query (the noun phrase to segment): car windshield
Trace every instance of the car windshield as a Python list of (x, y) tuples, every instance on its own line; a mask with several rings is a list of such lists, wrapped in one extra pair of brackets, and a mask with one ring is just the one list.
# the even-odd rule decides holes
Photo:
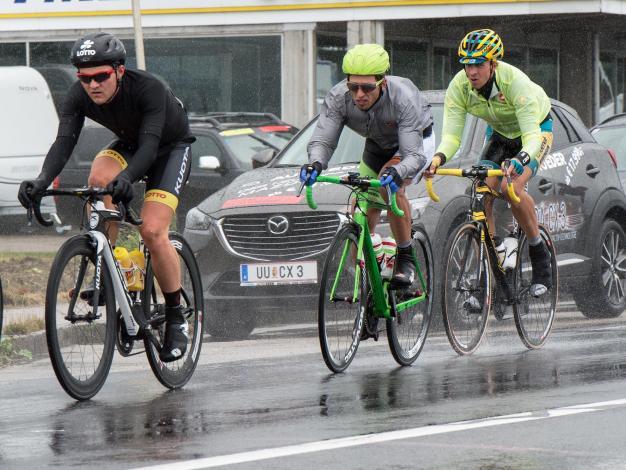
[[(360, 162), (364, 148), (365, 138), (359, 135), (347, 127), (344, 127), (336, 149), (331, 160), (331, 164), (335, 165)], [(300, 166), (307, 161), (307, 146), (316, 126), (317, 120), (315, 118), (292, 143), (280, 157), (274, 166)], [(436, 144), (439, 144), (443, 118), (443, 108), (440, 103), (432, 104)]]
[(593, 136), (598, 143), (614, 151), (617, 158), (618, 170), (622, 171), (626, 171), (626, 132), (624, 127), (602, 127), (597, 129), (593, 132)]
[(278, 132), (262, 132), (238, 135), (223, 136), (223, 142), (244, 168), (252, 169), (252, 157), (259, 152), (268, 149), (281, 150), (290, 140), (294, 136), (289, 132), (280, 131)]

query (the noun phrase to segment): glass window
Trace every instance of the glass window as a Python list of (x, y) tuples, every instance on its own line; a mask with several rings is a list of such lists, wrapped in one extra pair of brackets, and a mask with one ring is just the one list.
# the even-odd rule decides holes
[(558, 95), (558, 51), (554, 49), (549, 49), (529, 48), (529, 57), (527, 73), (530, 78), (544, 89), (548, 96), (556, 99)]
[(316, 100), (318, 109), (327, 93), (333, 86), (344, 78), (341, 67), (343, 59), (347, 49), (345, 35), (340, 36), (318, 32), (316, 36), (317, 42), (317, 56), (316, 79), (317, 88), (316, 93)]
[(70, 55), (73, 42), (69, 41), (70, 42), (30, 42), (30, 65), (34, 67), (47, 64), (70, 64)]
[(399, 41), (390, 41), (386, 43), (387, 50), (391, 53), (391, 74), (408, 78), (420, 89), (428, 89), (428, 63), (427, 56), (428, 52), (426, 44), (417, 42)]
[(0, 62), (4, 66), (26, 65), (26, 48), (25, 43), (0, 43)]
[(267, 112), (281, 115), (281, 41), (279, 36), (263, 36), (261, 37), (243, 37), (160, 39), (146, 39), (145, 44), (147, 69), (160, 75), (167, 81), (174, 92), (183, 102), (190, 113), (237, 111)]
[(457, 72), (462, 69), (462, 65), (458, 61), (458, 48), (449, 48), (435, 47), (433, 50), (433, 84), (432, 89), (447, 89), (449, 83)]
[(554, 112), (550, 112), (553, 120), (553, 141), (552, 150), (558, 150), (563, 148), (569, 145), (572, 140), (569, 135), (570, 129), (565, 127), (562, 120), (560, 116)]
[(253, 135), (234, 135), (232, 136), (225, 136), (221, 139), (224, 144), (230, 151), (233, 156), (241, 163), (243, 168), (252, 169), (252, 157), (258, 152), (274, 147), (263, 142), (263, 140)]
[(196, 141), (192, 144), (193, 166), (197, 168), (199, 159), (202, 156), (216, 156), (223, 164), (222, 151), (217, 142), (211, 135), (204, 135), (195, 133)]

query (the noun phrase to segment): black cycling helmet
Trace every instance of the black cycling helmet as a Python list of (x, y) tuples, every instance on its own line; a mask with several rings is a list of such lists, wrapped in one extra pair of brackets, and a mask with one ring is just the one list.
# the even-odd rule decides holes
[(71, 63), (77, 67), (89, 67), (103, 65), (111, 65), (115, 66), (124, 64), (126, 56), (126, 52), (124, 46), (120, 40), (110, 33), (102, 32), (98, 32), (88, 34), (75, 42), (71, 50)]

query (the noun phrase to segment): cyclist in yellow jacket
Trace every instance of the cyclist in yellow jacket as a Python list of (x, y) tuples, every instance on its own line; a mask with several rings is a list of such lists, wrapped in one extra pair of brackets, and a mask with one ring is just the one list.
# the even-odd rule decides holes
[[(511, 160), (506, 172), (512, 177), (515, 190), (522, 201), (518, 204), (511, 204), (513, 215), (527, 236), (532, 267), (531, 295), (540, 296), (552, 286), (550, 252), (540, 236), (533, 198), (526, 191), (526, 184), (535, 174), (542, 158), (548, 153), (552, 143), (552, 121), (550, 115), (551, 103), (544, 90), (520, 70), (500, 60), (505, 52), (500, 36), (490, 29), (482, 29), (469, 32), (460, 43), (458, 54), (464, 67), (451, 81), (445, 94), (442, 140), (425, 175), (431, 178), (436, 168), (454, 156), (460, 145), (466, 117), (468, 113), (487, 121), (487, 141), (480, 162), (499, 169), (504, 160)], [(487, 180), (487, 184), (507, 199), (506, 182), (494, 177)], [(492, 207), (494, 198), (488, 197), (485, 202), (486, 213), (490, 227), (495, 227)]]

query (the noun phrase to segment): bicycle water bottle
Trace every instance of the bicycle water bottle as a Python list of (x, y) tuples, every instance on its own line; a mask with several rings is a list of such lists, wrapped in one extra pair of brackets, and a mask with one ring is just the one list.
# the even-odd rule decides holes
[(388, 279), (392, 277), (395, 259), (396, 251), (396, 240), (392, 237), (383, 237), (382, 240), (383, 254), (384, 252), (383, 264), (381, 272), (381, 276)]
[(122, 247), (114, 247), (114, 255), (120, 267), (122, 272), (125, 276), (128, 285), (128, 278), (129, 278), (128, 274), (132, 269), (132, 260), (126, 248)]
[(139, 291), (143, 290), (144, 286), (144, 280), (145, 260), (143, 252), (138, 249), (134, 249), (128, 253), (132, 262), (132, 280), (128, 281), (128, 289), (131, 291)]
[(382, 241), (382, 237), (376, 233), (371, 233), (371, 237), (373, 248), (376, 258), (378, 265), (382, 267), (382, 262), (384, 258), (384, 255)]
[(509, 236), (504, 238), (500, 244), (496, 248), (498, 259), (499, 262), (504, 269), (511, 269), (515, 267), (517, 258), (518, 244), (518, 240), (514, 237)]

